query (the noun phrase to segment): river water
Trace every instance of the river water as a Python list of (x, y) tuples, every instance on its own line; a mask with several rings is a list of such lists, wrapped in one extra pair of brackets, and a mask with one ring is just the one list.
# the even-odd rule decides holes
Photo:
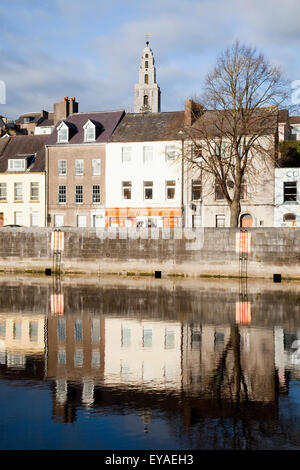
[(2, 278), (0, 282), (0, 449), (120, 449), (144, 449), (300, 449), (300, 284), (296, 282), (275, 284), (271, 282), (254, 281), (242, 284), (237, 280), (179, 280), (110, 278), (96, 279)]

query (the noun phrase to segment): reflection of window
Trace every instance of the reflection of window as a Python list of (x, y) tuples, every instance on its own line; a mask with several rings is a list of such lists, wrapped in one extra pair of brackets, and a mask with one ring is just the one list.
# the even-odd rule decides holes
[(165, 349), (173, 349), (175, 346), (175, 334), (174, 330), (167, 328), (165, 330)]
[(66, 351), (63, 349), (58, 349), (57, 357), (57, 361), (58, 365), (65, 365), (66, 363)]
[(200, 330), (192, 329), (191, 336), (191, 348), (194, 349), (200, 349), (201, 343), (201, 332)]
[(214, 350), (217, 351), (223, 351), (224, 347), (224, 333), (216, 332), (215, 331), (214, 340)]
[(36, 321), (30, 321), (29, 324), (29, 333), (30, 341), (33, 342), (37, 342), (38, 338), (38, 322)]
[(92, 351), (91, 366), (93, 368), (99, 368), (100, 366), (100, 351)]
[(174, 180), (169, 180), (167, 181), (166, 182), (166, 198), (169, 199), (174, 199), (175, 197), (175, 188), (176, 184)]
[(57, 324), (57, 337), (59, 341), (64, 341), (66, 338), (66, 324), (65, 319), (58, 319)]
[(283, 219), (284, 222), (292, 222), (296, 220), (296, 215), (292, 213), (286, 213), (288, 214), (284, 214)]
[(297, 200), (297, 182), (284, 182), (284, 202), (296, 202)]
[(1, 321), (0, 322), (0, 339), (5, 339), (6, 333), (6, 322), (7, 321), (3, 320)]
[(129, 347), (131, 344), (131, 333), (130, 329), (126, 327), (122, 327), (121, 332), (121, 343), (122, 347)]
[(74, 366), (77, 367), (82, 367), (83, 365), (83, 351), (81, 350), (76, 350), (74, 353)]
[(144, 328), (143, 331), (143, 347), (147, 348), (148, 347), (152, 347), (152, 329), (146, 328)]
[(192, 200), (200, 200), (201, 198), (201, 180), (192, 179)]
[(152, 199), (153, 197), (153, 182), (151, 181), (145, 181), (144, 184), (144, 199)]
[(80, 343), (82, 342), (82, 320), (75, 320), (74, 323), (74, 336), (75, 342)]
[(99, 344), (100, 342), (100, 319), (94, 318), (91, 323), (91, 334), (92, 344)]
[(22, 322), (20, 321), (15, 321), (13, 324), (13, 339), (17, 340), (21, 339), (22, 326)]
[(120, 374), (121, 375), (121, 379), (125, 381), (130, 379), (130, 368), (127, 364), (121, 363)]
[(123, 182), (122, 183), (123, 199), (131, 199), (131, 181), (125, 181)]

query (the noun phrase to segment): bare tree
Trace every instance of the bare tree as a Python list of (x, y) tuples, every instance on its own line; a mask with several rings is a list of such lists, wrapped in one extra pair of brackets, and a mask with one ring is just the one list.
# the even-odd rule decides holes
[[(207, 176), (211, 188), (217, 185), (230, 209), (230, 225), (234, 227), (238, 226), (241, 209), (241, 197), (245, 178), (250, 181), (255, 179), (261, 171), (262, 165), (272, 169), (277, 158), (278, 136), (278, 121), (279, 107), (286, 104), (289, 93), (288, 81), (284, 78), (279, 68), (270, 64), (262, 54), (257, 52), (256, 48), (248, 47), (237, 42), (230, 48), (224, 51), (218, 59), (212, 72), (206, 76), (203, 96), (196, 100), (189, 100), (186, 104), (186, 114), (185, 125), (183, 130), (184, 140), (190, 142), (189, 150), (185, 149), (184, 157), (187, 162), (194, 167), (198, 167), (203, 177)], [(260, 165), (256, 164), (259, 157)]]

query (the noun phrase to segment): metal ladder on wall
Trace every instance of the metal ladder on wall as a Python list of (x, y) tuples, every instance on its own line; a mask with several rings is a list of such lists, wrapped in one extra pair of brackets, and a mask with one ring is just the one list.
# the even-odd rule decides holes
[(239, 276), (240, 280), (243, 279), (247, 279), (247, 275), (248, 255), (248, 231), (246, 230), (240, 230), (239, 245)]
[(53, 252), (53, 272), (55, 277), (60, 277), (61, 275), (62, 252), (61, 234), (62, 235), (63, 234), (60, 229), (55, 229), (54, 231)]

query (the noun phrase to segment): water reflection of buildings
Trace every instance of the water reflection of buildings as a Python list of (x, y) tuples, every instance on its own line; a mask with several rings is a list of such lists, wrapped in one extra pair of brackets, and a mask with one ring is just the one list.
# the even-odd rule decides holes
[(38, 376), (43, 376), (43, 370), (45, 350), (45, 316), (36, 314), (24, 314), (8, 313), (0, 312), (0, 358), (1, 372), (14, 371), (20, 373), (20, 369), (25, 372), (33, 368), (36, 372), (39, 370)]

